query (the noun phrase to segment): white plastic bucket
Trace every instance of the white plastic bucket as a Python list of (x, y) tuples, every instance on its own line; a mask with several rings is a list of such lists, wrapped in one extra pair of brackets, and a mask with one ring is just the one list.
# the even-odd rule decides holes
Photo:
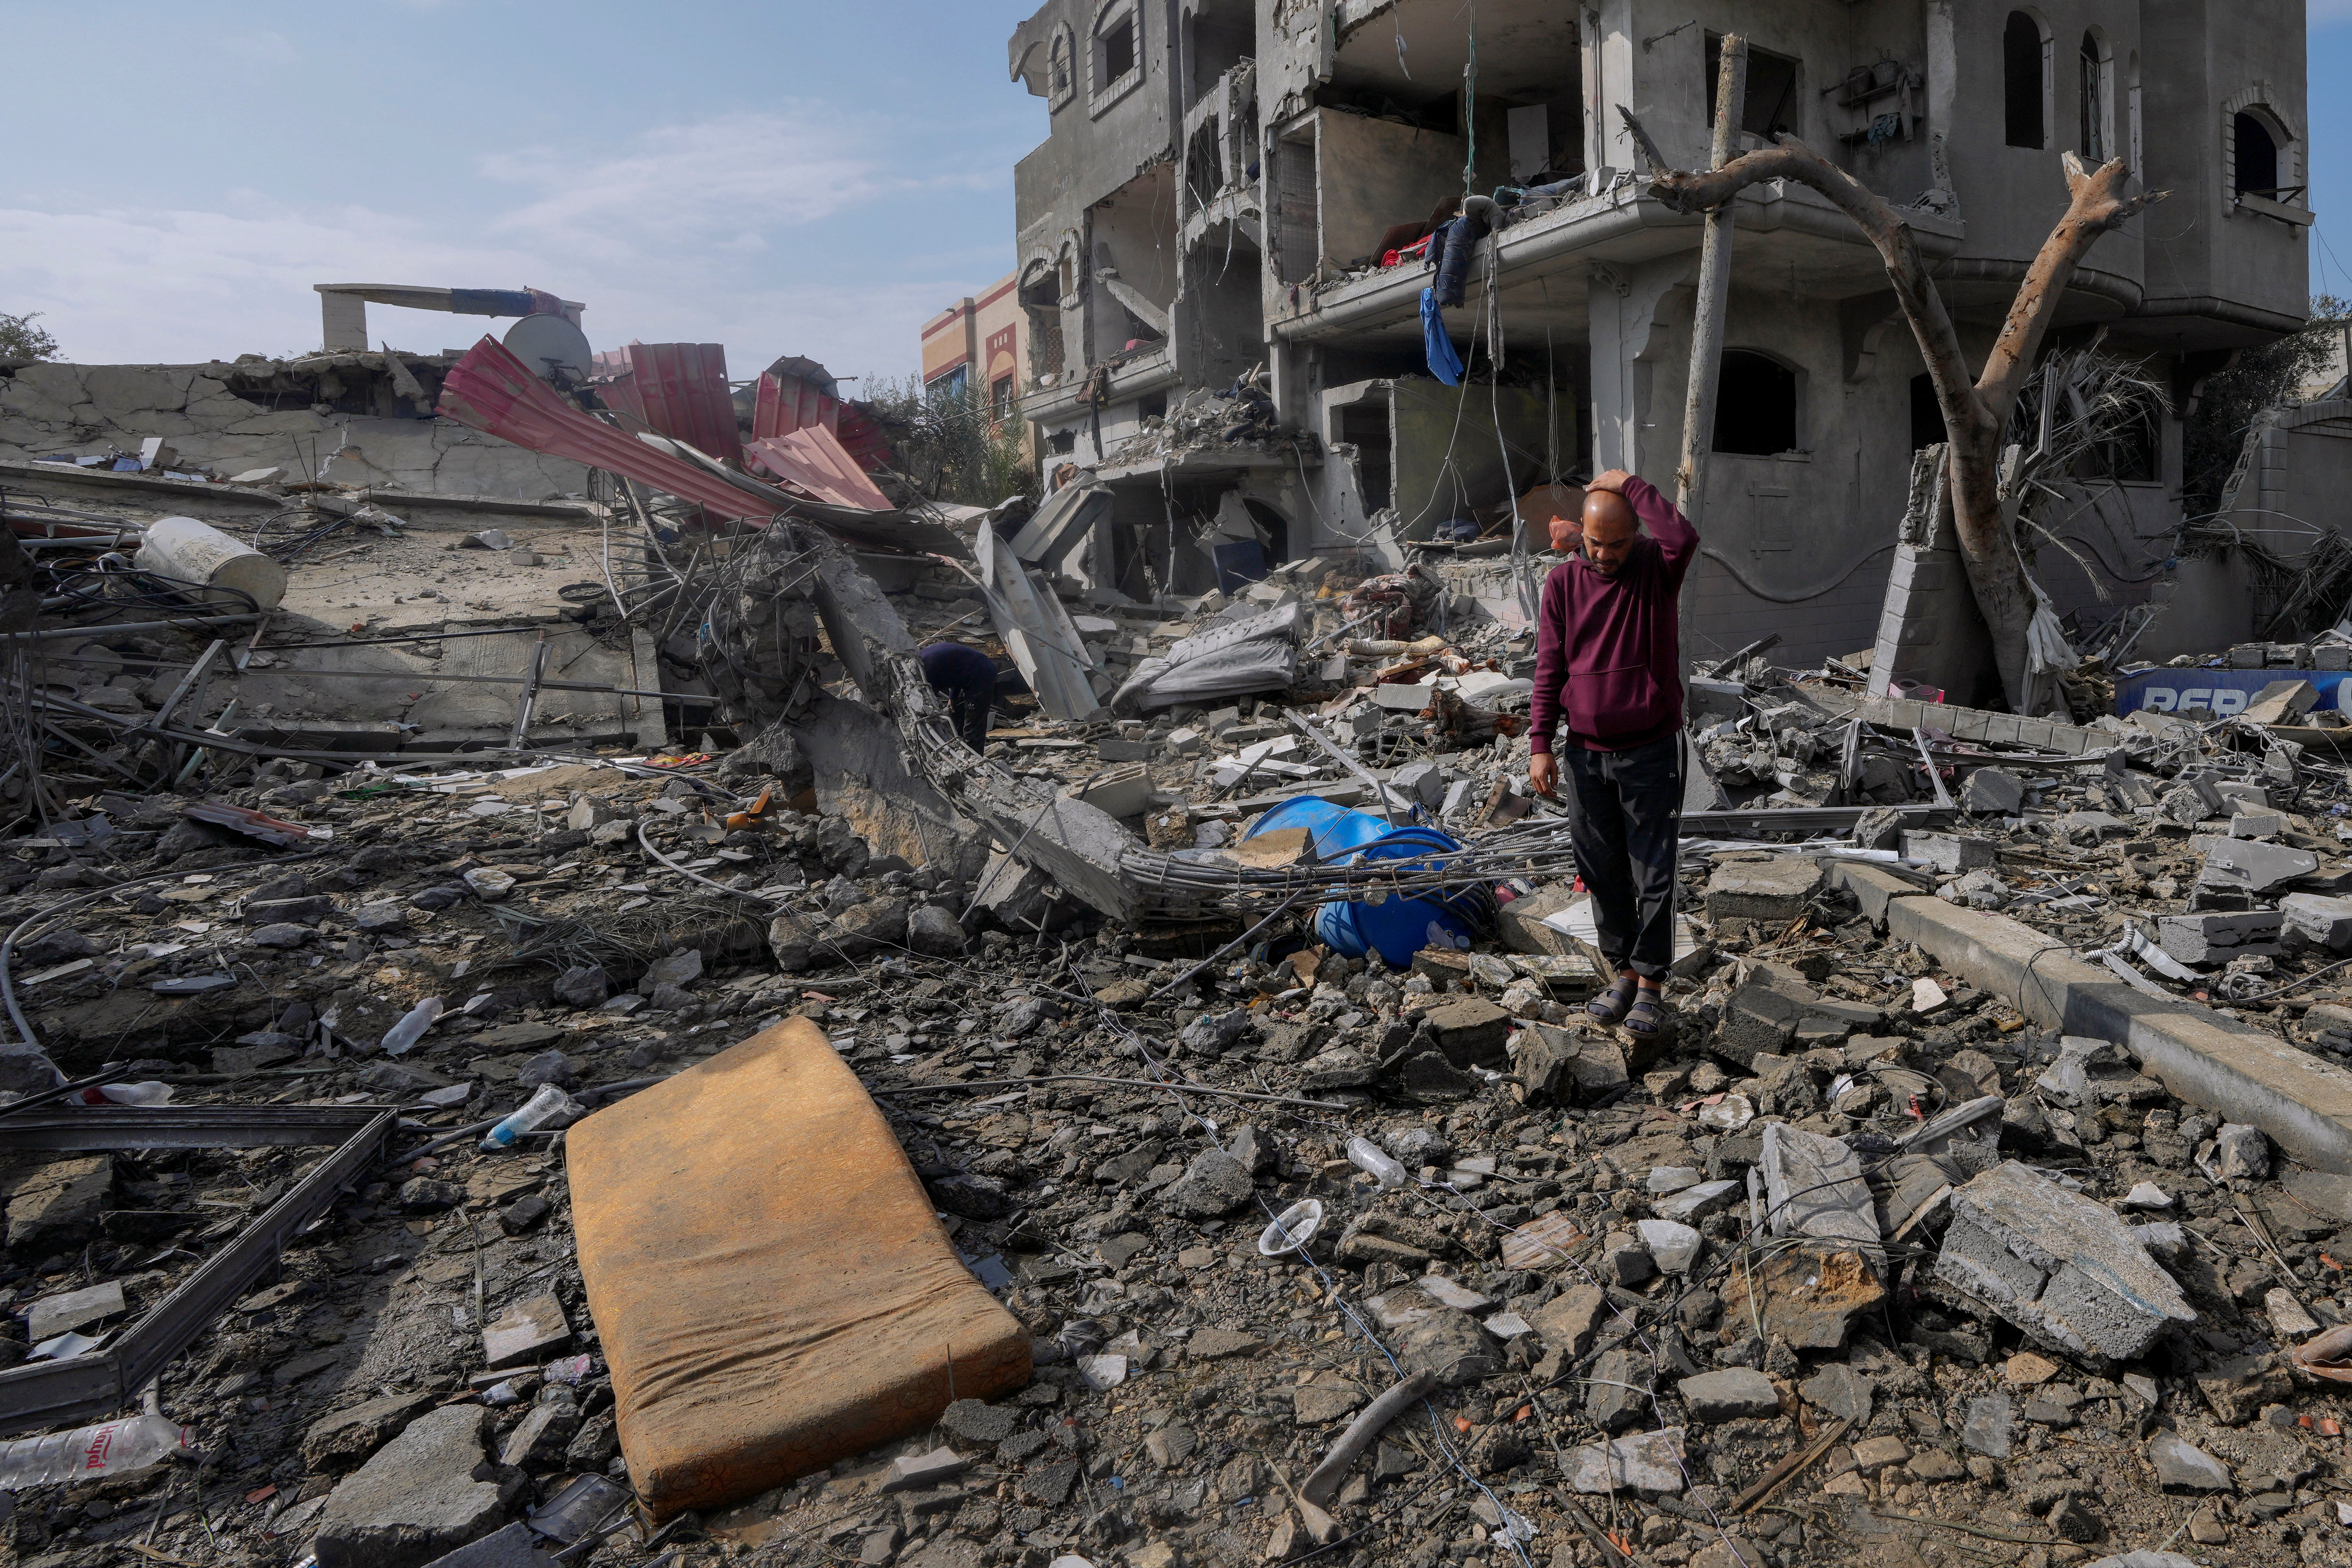
[[(287, 573), (277, 561), (216, 529), (189, 517), (166, 517), (146, 526), (144, 542), (132, 562), (136, 567), (183, 582), (229, 590), (250, 596), (259, 609), (274, 609), (281, 603), (287, 584)], [(242, 600), (225, 595), (182, 590), (187, 596), (215, 610), (236, 611), (247, 608)]]

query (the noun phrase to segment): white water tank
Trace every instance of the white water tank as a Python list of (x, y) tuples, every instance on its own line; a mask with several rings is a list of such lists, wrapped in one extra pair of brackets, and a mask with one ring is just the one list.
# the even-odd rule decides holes
[[(273, 558), (192, 517), (165, 517), (145, 526), (145, 541), (132, 561), (135, 567), (185, 583), (234, 591), (250, 596), (259, 609), (271, 610), (280, 605), (287, 584), (287, 573)], [(208, 594), (183, 589), (185, 595), (211, 609), (226, 612), (245, 611), (247, 605), (226, 594)]]

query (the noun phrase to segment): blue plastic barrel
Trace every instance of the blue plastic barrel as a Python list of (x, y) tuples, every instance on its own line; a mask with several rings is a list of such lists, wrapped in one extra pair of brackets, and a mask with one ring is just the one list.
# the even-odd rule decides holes
[(1297, 796), (1277, 804), (1261, 816), (1247, 836), (1251, 839), (1275, 831), (1305, 828), (1316, 859), (1328, 863), (1343, 861), (1346, 857), (1391, 831), (1389, 824), (1376, 816), (1344, 807), (1318, 796)]
[[(1319, 907), (1313, 925), (1318, 938), (1340, 955), (1356, 959), (1375, 949), (1391, 968), (1403, 969), (1424, 948), (1468, 949), (1477, 931), (1479, 904), (1474, 889), (1412, 897), (1392, 896), (1377, 905), (1363, 900), (1327, 902)], [(1377, 816), (1339, 806), (1319, 797), (1299, 796), (1281, 803), (1264, 815), (1247, 837), (1286, 828), (1306, 828), (1317, 858), (1328, 864), (1345, 864), (1364, 859), (1432, 860), (1442, 865), (1444, 856), (1462, 850), (1461, 842), (1436, 829), (1419, 826), (1393, 827)]]

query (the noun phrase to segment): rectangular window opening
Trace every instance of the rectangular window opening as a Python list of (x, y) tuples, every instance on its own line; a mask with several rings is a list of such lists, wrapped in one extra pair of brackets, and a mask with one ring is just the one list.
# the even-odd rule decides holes
[(1103, 66), (1103, 85), (1118, 80), (1133, 69), (1136, 62), (1135, 25), (1133, 16), (1121, 18), (1102, 33), (1101, 41)]
[[(1797, 133), (1801, 115), (1798, 93), (1799, 61), (1749, 45), (1740, 128), (1743, 132), (1768, 139), (1779, 132)], [(1705, 72), (1702, 89), (1706, 102), (1706, 121), (1711, 129), (1715, 120), (1715, 100), (1720, 71), (1721, 37), (1709, 33), (1706, 38)]]

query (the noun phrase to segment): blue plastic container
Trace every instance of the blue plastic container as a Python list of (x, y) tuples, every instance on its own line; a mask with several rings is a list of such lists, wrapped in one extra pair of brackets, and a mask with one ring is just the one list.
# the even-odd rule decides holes
[[(1424, 947), (1467, 949), (1478, 930), (1480, 902), (1474, 889), (1456, 892), (1390, 898), (1376, 905), (1363, 900), (1327, 902), (1319, 907), (1313, 925), (1318, 938), (1340, 955), (1354, 958), (1376, 950), (1391, 968), (1403, 969)], [(1317, 859), (1328, 864), (1347, 864), (1363, 859), (1394, 859), (1443, 864), (1445, 856), (1462, 849), (1461, 842), (1434, 828), (1414, 826), (1393, 827), (1376, 816), (1345, 808), (1318, 797), (1300, 796), (1282, 803), (1263, 815), (1248, 837), (1290, 828), (1306, 828)]]

